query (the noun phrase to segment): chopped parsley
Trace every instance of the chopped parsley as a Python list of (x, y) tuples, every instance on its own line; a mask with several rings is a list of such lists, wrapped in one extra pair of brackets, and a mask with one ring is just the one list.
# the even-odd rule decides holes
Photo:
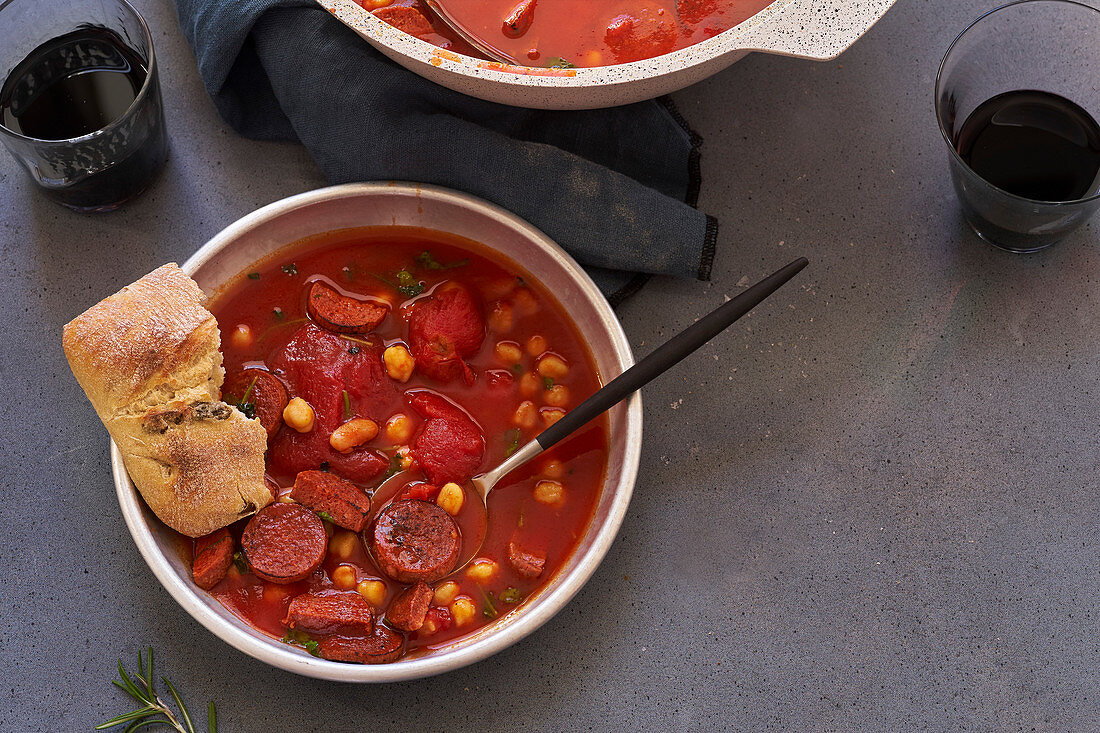
[(505, 457), (510, 457), (518, 449), (521, 432), (518, 428), (514, 428), (507, 431), (504, 436), (507, 442), (507, 446), (505, 452)]
[(483, 592), (485, 606), (483, 610), (483, 615), (487, 618), (492, 619), (497, 617), (499, 613), (493, 601), (493, 597), (491, 592)]
[(425, 287), (423, 283), (414, 276), (407, 270), (401, 270), (396, 274), (398, 285), (397, 289), (403, 294), (409, 297), (414, 297), (419, 295), (424, 292)]
[(470, 260), (466, 258), (445, 264), (441, 263), (434, 258), (430, 251), (425, 250), (418, 255), (415, 259), (418, 264), (425, 269), (432, 270), (447, 270), (462, 267), (468, 265)]
[(544, 390), (548, 391), (552, 389), (554, 385), (554, 380), (550, 377), (543, 377), (543, 384)]
[(288, 263), (281, 266), (281, 270), (285, 273), (292, 276), (298, 274), (298, 269), (295, 263)]
[(238, 551), (234, 553), (232, 560), (237, 569), (242, 574), (247, 574), (250, 570), (247, 561), (241, 551)]
[(335, 524), (335, 520), (330, 514), (325, 511), (318, 511), (317, 513), (320, 518), (331, 523)]
[(513, 364), (510, 368), (512, 371), (518, 374), (523, 372), (523, 365), (518, 363), (517, 364)]
[(250, 402), (248, 399), (257, 381), (258, 377), (254, 377), (252, 381), (242, 397), (234, 403), (232, 398), (227, 400), (230, 404), (234, 404), (248, 419), (255, 419), (256, 415), (256, 406), (254, 401)]
[(523, 600), (523, 596), (517, 588), (513, 587), (510, 587), (500, 593), (499, 600), (509, 604), (517, 604)]
[(387, 471), (382, 480), (384, 482), (401, 470), (402, 460), (400, 453), (396, 453), (391, 457)]
[(249, 280), (258, 280), (262, 277), (261, 276), (259, 272), (249, 272), (247, 276)]
[(284, 311), (278, 306), (274, 307), (272, 312), (273, 316), (276, 320), (282, 320), (284, 316)]
[(549, 57), (546, 61), (546, 68), (563, 69), (571, 69), (576, 68), (575, 64), (561, 57)]
[(343, 389), (342, 393), (343, 399), (343, 403), (344, 419), (347, 420), (351, 417), (352, 411), (350, 397), (348, 391)]
[(313, 656), (320, 656), (318, 642), (314, 640), (306, 634), (300, 631), (288, 630), (281, 641), (287, 644), (296, 644), (301, 646)]

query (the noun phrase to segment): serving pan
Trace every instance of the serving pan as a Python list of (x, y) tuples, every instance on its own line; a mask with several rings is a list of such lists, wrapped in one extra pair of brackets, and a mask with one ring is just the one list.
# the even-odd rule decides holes
[[(403, 225), (442, 230), (472, 239), (519, 263), (563, 303), (588, 342), (603, 382), (617, 376), (633, 363), (628, 341), (611, 309), (590, 278), (567, 253), (533, 226), (492, 204), (461, 193), (437, 187), (405, 183), (366, 183), (337, 186), (297, 195), (269, 205), (235, 222), (209, 241), (181, 266), (209, 294), (258, 260), (298, 240), (324, 232), (362, 226)], [(129, 531), (155, 576), (190, 615), (229, 644), (268, 664), (307, 676), (350, 682), (391, 682), (438, 674), (481, 660), (521, 639), (547, 621), (575, 595), (604, 557), (625, 515), (637, 473), (641, 448), (642, 410), (639, 394), (609, 411), (610, 428), (609, 466), (592, 522), (572, 555), (553, 579), (518, 610), (468, 636), (443, 645), (433, 653), (382, 665), (355, 665), (323, 660), (253, 629), (192, 583), (189, 565), (178, 555), (176, 535), (161, 524), (145, 505), (126, 472), (119, 449), (111, 443), (112, 470), (119, 502)]]
[(701, 43), (654, 58), (631, 63), (592, 68), (546, 69), (516, 66), (476, 59), (448, 51), (402, 32), (379, 19), (352, 0), (316, 0), (324, 8), (385, 55), (418, 74), (444, 86), (475, 97), (516, 106), (552, 109), (579, 109), (611, 107), (652, 98), (687, 87), (731, 65), (752, 51), (817, 60), (834, 59), (869, 30), (896, 0), (778, 0), (740, 24)]

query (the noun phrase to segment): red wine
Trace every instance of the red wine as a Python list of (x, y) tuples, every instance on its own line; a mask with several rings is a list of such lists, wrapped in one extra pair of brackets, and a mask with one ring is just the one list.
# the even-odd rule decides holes
[(1021, 197), (1044, 202), (1071, 201), (1087, 197), (1100, 190), (1100, 126), (1087, 111), (1070, 100), (1049, 92), (1029, 90), (1018, 90), (997, 95), (978, 106), (965, 121), (957, 136), (956, 147), (961, 157), (974, 172), (998, 188)]
[(161, 105), (155, 75), (145, 96), (140, 94), (149, 74), (145, 59), (113, 31), (102, 27), (85, 26), (41, 44), (14, 68), (0, 89), (0, 125), (20, 135), (44, 141), (67, 141), (62, 145), (39, 147), (45, 159), (33, 162), (43, 188), (62, 203), (81, 210), (110, 209), (140, 193), (166, 158), (167, 149)]

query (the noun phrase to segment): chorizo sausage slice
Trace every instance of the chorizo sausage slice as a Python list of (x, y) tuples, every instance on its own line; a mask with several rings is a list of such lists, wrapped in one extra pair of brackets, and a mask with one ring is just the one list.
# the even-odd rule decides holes
[(193, 563), (193, 578), (196, 585), (205, 590), (210, 590), (224, 578), (232, 562), (234, 546), (233, 539), (226, 528), (222, 528), (211, 534), (198, 538), (195, 542), (195, 557)]
[(283, 624), (291, 629), (318, 634), (347, 633), (369, 635), (373, 629), (374, 617), (371, 605), (356, 592), (349, 593), (308, 593), (297, 596), (291, 600)]
[(352, 483), (330, 473), (318, 470), (308, 470), (298, 473), (290, 495), (301, 504), (317, 512), (324, 512), (330, 516), (335, 524), (354, 532), (361, 532), (369, 519), (371, 502), (365, 492)]
[(327, 551), (327, 535), (322, 520), (312, 511), (298, 504), (276, 503), (267, 506), (256, 513), (248, 523), (241, 538), (242, 550), (253, 572), (259, 577), (274, 583), (289, 583), (304, 579), (321, 565)]
[(434, 504), (419, 500), (405, 500), (392, 503), (379, 514), (372, 529), (370, 541), (373, 556), (380, 569), (388, 576), (402, 583), (431, 582), (441, 579), (452, 571), (458, 559), (461, 544), (458, 526), (448, 513)]
[(334, 661), (374, 664), (387, 663), (394, 661), (400, 657), (404, 649), (404, 636), (378, 624), (371, 635), (358, 637), (348, 637), (336, 635), (322, 638), (318, 642), (318, 651), (321, 657)]
[(388, 309), (376, 303), (361, 300), (344, 295), (323, 281), (314, 281), (307, 294), (307, 311), (311, 319), (322, 328), (339, 333), (366, 333), (372, 331), (385, 317)]
[(282, 414), (289, 401), (287, 389), (279, 378), (265, 370), (257, 368), (247, 368), (232, 374), (224, 383), (222, 391), (225, 401), (235, 405), (247, 416), (258, 420), (267, 432), (269, 438), (275, 435), (282, 423)]
[(434, 595), (433, 589), (422, 581), (403, 590), (391, 603), (386, 613), (385, 618), (388, 623), (395, 628), (410, 632), (419, 630), (424, 624), (426, 615)]
[(526, 550), (514, 541), (508, 544), (508, 559), (511, 566), (522, 578), (537, 578), (543, 571), (546, 559), (545, 553), (531, 552)]

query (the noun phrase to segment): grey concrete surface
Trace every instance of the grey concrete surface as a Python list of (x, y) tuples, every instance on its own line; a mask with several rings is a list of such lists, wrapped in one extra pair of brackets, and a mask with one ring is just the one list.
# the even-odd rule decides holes
[(706, 139), (702, 207), (723, 221), (713, 283), (657, 279), (619, 311), (636, 351), (644, 352), (768, 271), (802, 253), (813, 262), (800, 278), (676, 372), (646, 390), (646, 433), (641, 478), (621, 535), (593, 579), (566, 610), (521, 644), (463, 671), (409, 684), (364, 687), (318, 682), (268, 668), (228, 647), (187, 616), (157, 583), (124, 528), (109, 477), (106, 434), (69, 373), (59, 347), (61, 324), (94, 301), (167, 260), (181, 260), (222, 227), (257, 206), (325, 183), (300, 147), (241, 140), (218, 118), (202, 88), (168, 0), (140, 0), (160, 50), (173, 153), (165, 172), (145, 198), (112, 215), (76, 216), (35, 195), (11, 160), (0, 158), (0, 379), (0, 463), (4, 471), (0, 517), (0, 731), (79, 731), (126, 710), (129, 701), (109, 685), (119, 655), (128, 663), (147, 645), (195, 708), (217, 700), (224, 731), (417, 730), (1095, 730), (1100, 728), (1100, 524), (1095, 427), (1100, 410), (1100, 314), (1098, 304), (1100, 221), (1043, 254), (1024, 257), (997, 252), (976, 239), (959, 218), (930, 104), (938, 60), (956, 32), (993, 2), (902, 0), (865, 39), (833, 63), (753, 56), (675, 98)]

